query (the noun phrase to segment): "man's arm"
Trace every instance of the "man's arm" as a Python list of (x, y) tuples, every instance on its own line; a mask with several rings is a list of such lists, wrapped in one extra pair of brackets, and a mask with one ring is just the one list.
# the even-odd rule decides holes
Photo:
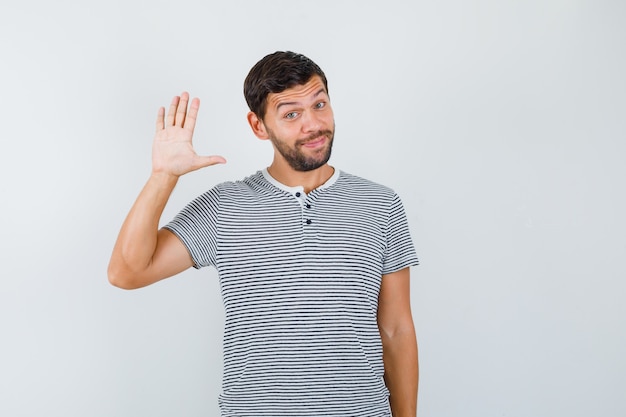
[(143, 287), (178, 273), (192, 266), (193, 262), (186, 248), (174, 234), (164, 229), (158, 231), (158, 223), (167, 202), (180, 176), (203, 167), (226, 162), (221, 156), (198, 156), (193, 149), (192, 139), (200, 102), (197, 98), (192, 100), (188, 111), (189, 97), (188, 93), (183, 93), (180, 97), (176, 96), (172, 101), (166, 118), (164, 108), (159, 108), (152, 154), (152, 172), (150, 177), (124, 221), (113, 250), (108, 269), (108, 278), (112, 285), (127, 289)]
[(393, 417), (415, 417), (417, 406), (417, 395), (419, 374), (416, 335), (410, 305), (410, 271), (408, 267), (399, 271), (384, 275), (379, 296), (378, 320), (383, 346), (383, 358), (385, 370), (385, 381), (390, 393), (390, 403)]

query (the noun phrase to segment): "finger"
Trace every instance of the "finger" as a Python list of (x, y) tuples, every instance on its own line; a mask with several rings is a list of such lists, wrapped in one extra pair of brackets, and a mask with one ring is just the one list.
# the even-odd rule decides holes
[(213, 165), (226, 163), (226, 159), (224, 157), (217, 155), (213, 155), (211, 156), (197, 156), (194, 160), (194, 170)]
[(179, 100), (180, 102), (180, 97), (176, 96), (172, 99), (167, 116), (166, 122), (166, 126), (173, 126), (174, 124), (175, 119), (176, 115), (176, 110), (178, 106)]
[(158, 111), (156, 123), (156, 127), (157, 131), (165, 129), (164, 128), (164, 117), (165, 111), (164, 107), (160, 107)]
[(198, 98), (194, 98), (191, 102), (188, 113), (186, 116), (184, 127), (187, 131), (193, 132), (196, 124), (198, 111), (199, 111), (200, 100)]
[(175, 120), (175, 125), (179, 127), (184, 126), (187, 109), (189, 98), (188, 93), (184, 92), (180, 95), (180, 99), (177, 108)]

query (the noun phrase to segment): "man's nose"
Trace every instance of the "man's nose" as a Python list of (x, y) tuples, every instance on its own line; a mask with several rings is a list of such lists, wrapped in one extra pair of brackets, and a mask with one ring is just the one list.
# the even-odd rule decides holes
[(305, 111), (302, 115), (302, 130), (305, 132), (311, 132), (315, 131), (320, 130), (322, 125), (321, 121), (320, 116), (313, 111)]

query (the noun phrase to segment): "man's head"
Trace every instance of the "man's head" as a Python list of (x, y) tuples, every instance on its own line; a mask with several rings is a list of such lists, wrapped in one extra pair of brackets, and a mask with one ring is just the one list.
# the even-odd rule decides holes
[(310, 171), (325, 166), (330, 157), (334, 135), (334, 118), (328, 94), (326, 77), (322, 71), (314, 62), (302, 55), (291, 52), (276, 52), (265, 57), (252, 68), (244, 84), (244, 93), (251, 111), (246, 116), (254, 133), (259, 139), (272, 141), (275, 152), (272, 168), (287, 167), (296, 171)]
[(328, 93), (327, 79), (320, 67), (304, 55), (288, 51), (279, 51), (268, 55), (263, 58), (253, 66), (244, 82), (244, 95), (251, 112), (255, 113), (259, 119), (263, 120), (267, 109), (267, 96), (271, 93), (278, 93), (297, 85), (304, 85), (315, 75), (319, 76)]

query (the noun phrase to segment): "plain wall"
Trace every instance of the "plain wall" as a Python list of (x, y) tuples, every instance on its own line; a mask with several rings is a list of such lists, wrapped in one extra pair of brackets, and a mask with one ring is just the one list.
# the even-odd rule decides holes
[(203, 100), (194, 142), (199, 153), (225, 155), (229, 164), (191, 173), (179, 182), (162, 219), (167, 221), (192, 198), (222, 180), (240, 179), (271, 163), (270, 144), (256, 139), (246, 124), (242, 82), (250, 67), (265, 54), (278, 50), (296, 50), (314, 59), (326, 72), (338, 129), (331, 165), (393, 187), (403, 199), (421, 265), (412, 269), (412, 302), (421, 355), (419, 415), (443, 417), (626, 416), (626, 306), (626, 220), (626, 44), (626, 3), (618, 1), (324, 1), (311, 2), (257, 1), (36, 1), (3, 3), (0, 7), (0, 114), (2, 118), (0, 162), (2, 237), (0, 244), (0, 416), (216, 416), (221, 374), (222, 305), (214, 269), (192, 270), (139, 291), (123, 291), (108, 285), (105, 268), (120, 225), (150, 172), (150, 151), (157, 109), (185, 89)]

